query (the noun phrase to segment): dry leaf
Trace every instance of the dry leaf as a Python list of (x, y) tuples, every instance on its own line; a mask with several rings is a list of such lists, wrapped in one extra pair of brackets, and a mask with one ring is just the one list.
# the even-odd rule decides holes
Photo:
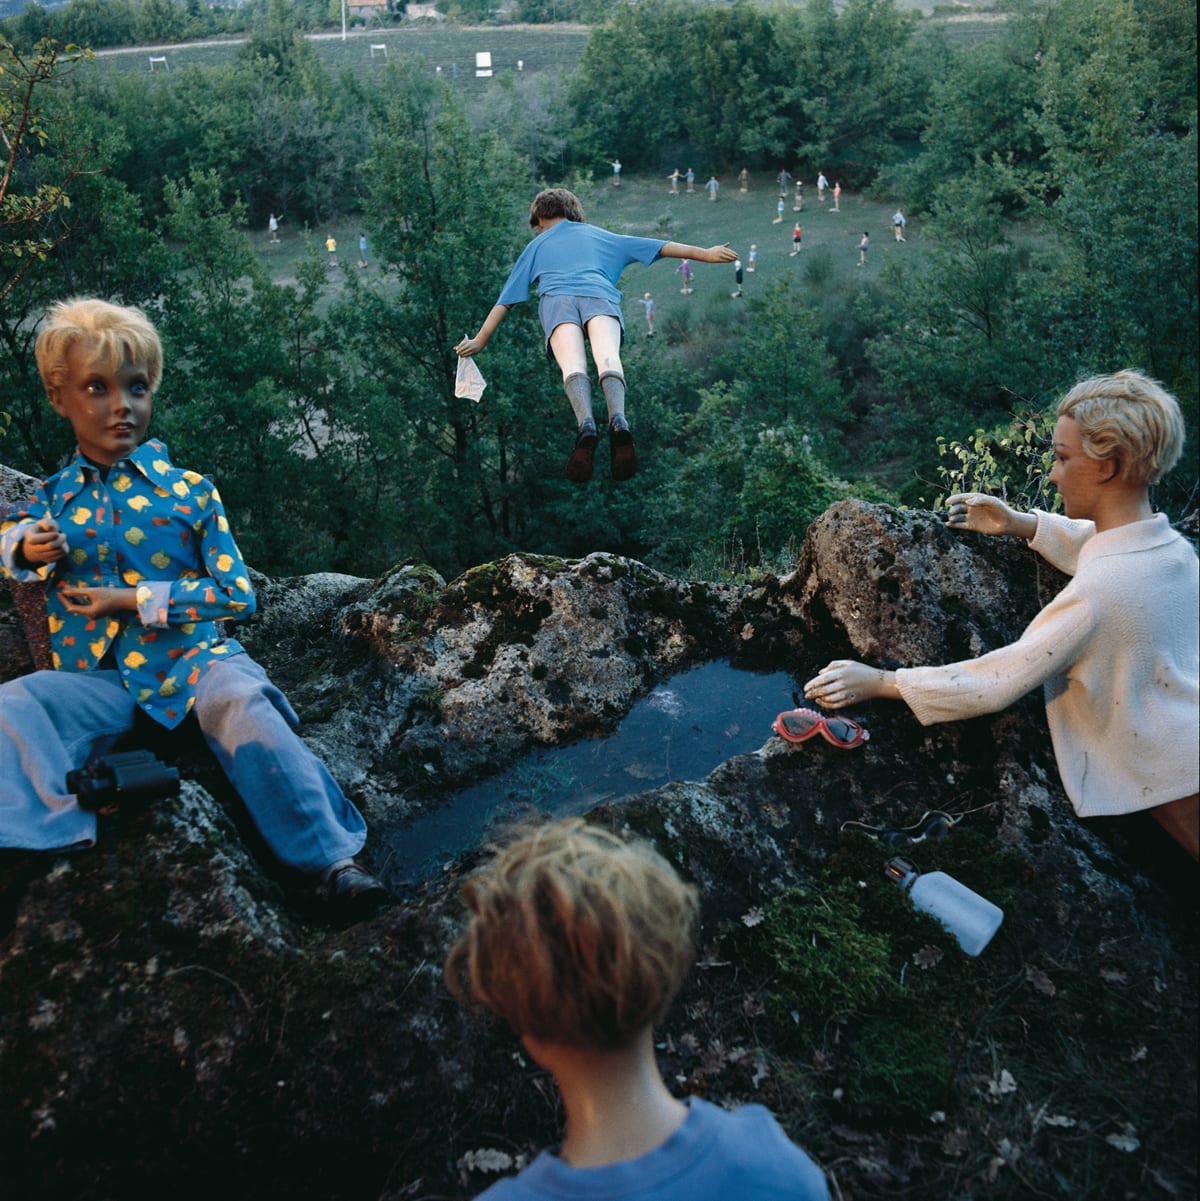
[(1122, 1152), (1131, 1153), (1139, 1149), (1140, 1141), (1137, 1137), (1135, 1128), (1126, 1122), (1120, 1132), (1109, 1134), (1105, 1140), (1109, 1145)]
[(1046, 1126), (1065, 1128), (1073, 1128), (1076, 1124), (1076, 1120), (1066, 1115), (1046, 1115), (1041, 1120), (1042, 1124)]
[(924, 970), (934, 967), (943, 959), (944, 953), (938, 948), (928, 944), (921, 947), (912, 957), (912, 962)]
[(1007, 1069), (1002, 1069), (998, 1077), (991, 1078), (988, 1082), (988, 1089), (986, 1099), (990, 1102), (996, 1102), (1006, 1095), (1016, 1092), (1018, 1087), (1016, 1080)]
[(1052, 998), (1056, 993), (1056, 986), (1045, 973), (1035, 966), (1027, 964), (1025, 968), (1025, 976), (1028, 982), (1038, 991)]
[(741, 921), (746, 926), (752, 928), (758, 925), (762, 922), (764, 917), (763, 910), (758, 907), (753, 907), (741, 916)]
[(943, 1137), (941, 1143), (941, 1148), (944, 1154), (953, 1157), (960, 1157), (966, 1154), (970, 1146), (969, 1134), (960, 1129), (954, 1129), (947, 1132)]
[(466, 1152), (457, 1162), (457, 1166), (464, 1171), (500, 1172), (509, 1170), (513, 1165), (512, 1156), (505, 1152), (494, 1148), (486, 1148)]

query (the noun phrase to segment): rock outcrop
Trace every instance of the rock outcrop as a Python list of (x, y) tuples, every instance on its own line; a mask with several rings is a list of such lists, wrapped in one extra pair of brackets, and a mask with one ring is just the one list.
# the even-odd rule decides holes
[[(727, 1102), (763, 1100), (836, 1177), (841, 1197), (1012, 1197), (1060, 1193), (1063, 1181), (1108, 1179), (1092, 1196), (1182, 1196), (1195, 1186), (1196, 989), (1194, 876), (1174, 873), (1170, 848), (1133, 821), (1084, 826), (1072, 817), (1059, 785), (1038, 696), (995, 716), (925, 730), (898, 704), (865, 707), (871, 742), (845, 753), (817, 739), (794, 750), (774, 738), (710, 774), (607, 804), (594, 817), (644, 833), (702, 886), (705, 900), (702, 961), (662, 1034), (664, 1067), (681, 1088)], [(179, 798), (107, 821), (96, 849), (71, 856), (0, 852), (0, 1149), (5, 1198), (111, 1198), (169, 1189), (175, 1197), (467, 1198), (556, 1132), (554, 1093), (505, 1032), (453, 1005), (440, 982), (440, 963), (458, 920), (457, 886), (476, 858), (473, 848), (367, 923), (331, 930), (296, 884), (273, 868), (205, 754), (182, 746), (185, 782)], [(331, 574), (256, 582), (261, 608), (240, 637), (294, 701), (307, 737), (367, 814), (376, 869), (388, 875), (384, 846), (458, 787), (483, 779), (535, 748), (609, 733), (638, 698), (682, 667), (717, 658), (806, 675), (840, 654), (906, 665), (975, 655), (1011, 639), (1062, 583), (1023, 546), (948, 532), (933, 516), (845, 501), (813, 524), (794, 572), (738, 586), (683, 582), (610, 554), (570, 562), (515, 555), (446, 582), (430, 569), (405, 564), (375, 582)], [(841, 831), (846, 820), (905, 826), (929, 808), (966, 815), (943, 843), (901, 848), (923, 866), (947, 869), (1006, 908), (1002, 932), (979, 960), (968, 960), (939, 928), (909, 912), (879, 869), (892, 848)], [(24, 670), (16, 617), (0, 588), (0, 679)]]

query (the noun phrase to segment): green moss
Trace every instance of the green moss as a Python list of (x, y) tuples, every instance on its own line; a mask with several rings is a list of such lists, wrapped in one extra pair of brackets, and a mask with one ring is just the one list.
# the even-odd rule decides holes
[(464, 606), (485, 602), (493, 597), (496, 585), (505, 568), (505, 561), (501, 560), (483, 564), (468, 570), (450, 585), (443, 599), (446, 604), (461, 602)]
[(927, 1119), (930, 1113), (946, 1104), (952, 1069), (947, 1026), (941, 1016), (910, 1000), (889, 1005), (889, 1013), (867, 1019), (853, 1036), (846, 1074), (848, 1100), (896, 1118)]
[(524, 554), (514, 555), (471, 568), (450, 585), (443, 596), (444, 603), (469, 605), (488, 602), (504, 592), (504, 585), (510, 580), (514, 564), (521, 563), (541, 571), (548, 576), (553, 576), (569, 569), (570, 561), (556, 557)]
[(769, 1004), (779, 1025), (786, 1030), (790, 1022), (802, 1038), (815, 1038), (827, 1021), (843, 1019), (873, 1002), (892, 987), (889, 958), (891, 946), (886, 936), (867, 929), (856, 884), (844, 880), (825, 890), (788, 890), (766, 905), (760, 936), (775, 969)]
[(605, 579), (614, 582), (634, 573), (634, 567), (629, 561), (609, 555), (595, 555), (590, 557), (589, 561), (581, 567), (581, 574), (597, 579), (603, 575)]

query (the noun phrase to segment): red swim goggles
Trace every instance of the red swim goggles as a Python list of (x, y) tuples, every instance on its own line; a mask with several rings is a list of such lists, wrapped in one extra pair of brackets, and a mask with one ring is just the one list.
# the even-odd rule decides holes
[(787, 742), (801, 743), (819, 734), (828, 742), (841, 749), (851, 749), (869, 740), (869, 731), (858, 722), (842, 717), (828, 717), (806, 708), (799, 708), (779, 713), (771, 728)]

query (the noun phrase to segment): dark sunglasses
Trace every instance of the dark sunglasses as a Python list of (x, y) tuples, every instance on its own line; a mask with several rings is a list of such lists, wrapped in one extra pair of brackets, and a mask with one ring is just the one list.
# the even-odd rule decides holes
[(915, 844), (927, 841), (937, 841), (943, 838), (962, 820), (963, 814), (950, 815), (946, 811), (926, 811), (918, 821), (907, 827), (874, 826), (853, 820), (844, 822), (840, 831), (855, 830), (877, 837), (890, 844), (910, 843)]
[(860, 745), (870, 739), (869, 731), (858, 722), (843, 717), (826, 717), (808, 708), (799, 708), (779, 714), (772, 725), (773, 731), (788, 742), (801, 743), (818, 734), (831, 744), (842, 749), (849, 749)]

